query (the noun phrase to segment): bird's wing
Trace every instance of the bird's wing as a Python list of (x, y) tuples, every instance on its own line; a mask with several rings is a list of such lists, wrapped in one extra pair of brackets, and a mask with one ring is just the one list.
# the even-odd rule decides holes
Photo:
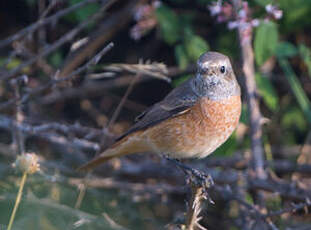
[(172, 117), (177, 116), (186, 112), (196, 103), (199, 97), (192, 89), (190, 86), (192, 79), (190, 79), (177, 87), (168, 94), (161, 102), (157, 103), (145, 111), (140, 115), (136, 119), (137, 122), (125, 133), (117, 139), (117, 141), (134, 132), (140, 130), (142, 130), (155, 125), (167, 119)]

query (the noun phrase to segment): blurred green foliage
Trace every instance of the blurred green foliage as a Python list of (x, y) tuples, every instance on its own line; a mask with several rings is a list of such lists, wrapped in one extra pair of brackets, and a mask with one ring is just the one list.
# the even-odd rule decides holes
[(195, 34), (192, 27), (192, 19), (191, 15), (177, 15), (173, 10), (166, 6), (163, 4), (157, 8), (156, 13), (157, 18), (161, 32), (162, 37), (164, 41), (170, 45), (175, 45), (175, 55), (178, 65), (181, 69), (185, 69), (189, 64), (195, 62), (202, 53), (209, 50), (209, 46), (207, 42), (200, 36)]
[(282, 30), (286, 32), (287, 33), (294, 33), (306, 27), (311, 25), (311, 19), (309, 16), (311, 13), (311, 1), (309, 0), (297, 0), (293, 1), (289, 0), (279, 0), (278, 3), (280, 7), (283, 11), (284, 16), (282, 20)]
[[(170, 8), (164, 4), (160, 4), (162, 5), (156, 9), (156, 16), (158, 21), (161, 33), (163, 40), (168, 44), (174, 46), (174, 50), (176, 61), (178, 65), (181, 69), (185, 69), (190, 63), (194, 63), (198, 58), (201, 54), (209, 50), (209, 46), (207, 42), (203, 38), (196, 34), (194, 32), (192, 24), (193, 24), (193, 18), (191, 14), (187, 15), (178, 15)], [(173, 85), (176, 86), (186, 80), (191, 76), (189, 75), (185, 75), (180, 78), (173, 81)], [(183, 3), (183, 1), (176, 1), (180, 3)]]
[[(97, 3), (91, 3), (93, 4), (89, 4), (84, 7), (77, 10), (65, 16), (65, 19), (74, 23), (76, 23), (84, 21), (88, 19), (88, 17), (92, 15), (97, 12), (97, 11), (100, 7), (101, 6)], [(69, 6), (71, 6), (83, 1), (84, 0), (69, 0)]]
[(266, 77), (260, 74), (261, 73), (256, 73), (256, 74), (255, 78), (258, 90), (263, 99), (264, 102), (267, 107), (274, 112), (278, 109), (279, 105), (279, 103), (277, 93), (273, 85), (270, 80)]
[(288, 61), (285, 59), (280, 59), (279, 61), (280, 65), (284, 72), (287, 79), (298, 102), (301, 108), (305, 115), (308, 122), (311, 123), (311, 105), (309, 100), (305, 92), (304, 91), (302, 86), (298, 78), (294, 72)]
[(303, 44), (299, 44), (298, 48), (299, 52), (300, 55), (306, 66), (307, 66), (308, 72), (309, 77), (311, 78), (311, 49), (306, 46)]
[(182, 26), (179, 22), (179, 20), (177, 14), (172, 10), (164, 5), (158, 7), (156, 11), (157, 20), (158, 20), (164, 41), (171, 45), (175, 43), (179, 40), (181, 31), (182, 30), (181, 26)]
[(276, 23), (272, 22), (261, 22), (257, 29), (256, 30), (254, 42), (254, 47), (255, 57), (256, 61), (259, 66), (263, 64), (268, 58), (275, 54), (276, 46), (277, 48), (278, 38), (278, 32)]

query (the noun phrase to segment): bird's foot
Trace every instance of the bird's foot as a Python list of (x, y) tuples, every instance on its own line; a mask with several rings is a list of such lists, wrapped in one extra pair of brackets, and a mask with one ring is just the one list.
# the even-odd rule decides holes
[(212, 187), (214, 184), (214, 182), (211, 176), (207, 173), (190, 167), (176, 159), (168, 158), (170, 157), (165, 156), (165, 158), (169, 161), (173, 163), (184, 172), (187, 177), (186, 181), (189, 185), (190, 184), (195, 187), (201, 187), (202, 189), (203, 197), (209, 201), (210, 203), (214, 204), (214, 202), (210, 197), (208, 193), (208, 188)]

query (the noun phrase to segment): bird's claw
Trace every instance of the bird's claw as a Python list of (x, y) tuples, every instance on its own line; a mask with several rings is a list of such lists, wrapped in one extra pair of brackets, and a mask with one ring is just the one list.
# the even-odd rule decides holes
[(208, 193), (208, 188), (212, 187), (214, 184), (214, 182), (210, 174), (206, 173), (190, 167), (180, 162), (179, 160), (170, 158), (166, 156), (165, 157), (166, 159), (172, 162), (176, 165), (187, 175), (187, 180), (186, 178), (187, 183), (192, 185), (193, 186), (197, 187), (201, 187), (204, 199), (208, 200), (211, 204), (214, 204), (214, 202), (210, 197)]
[(208, 200), (209, 203), (214, 204), (216, 203), (211, 199), (211, 198), (208, 192), (208, 188), (212, 187), (214, 184), (214, 182), (211, 176), (207, 173), (200, 171), (196, 169), (191, 168), (190, 172), (184, 171), (188, 175), (187, 182), (188, 183), (196, 187), (201, 187), (202, 189), (202, 197), (207, 200)]

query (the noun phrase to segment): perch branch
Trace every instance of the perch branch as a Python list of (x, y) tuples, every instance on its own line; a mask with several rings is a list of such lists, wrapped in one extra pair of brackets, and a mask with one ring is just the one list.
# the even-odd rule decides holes
[(189, 205), (186, 218), (186, 229), (191, 230), (208, 230), (199, 223), (202, 218), (202, 216), (200, 216), (202, 203), (205, 199), (203, 189), (202, 187), (197, 187), (199, 186), (192, 185), (192, 194)]

